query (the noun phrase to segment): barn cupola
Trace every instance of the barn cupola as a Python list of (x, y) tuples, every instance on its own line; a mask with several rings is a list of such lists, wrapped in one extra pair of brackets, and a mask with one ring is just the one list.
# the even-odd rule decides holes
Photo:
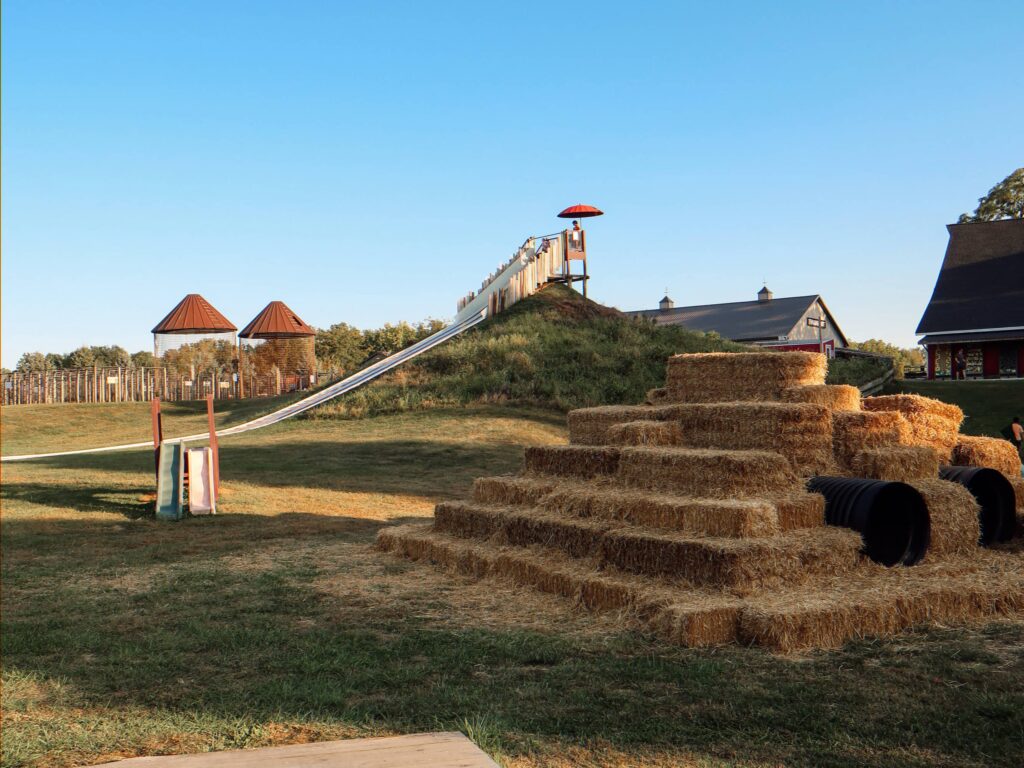
[(773, 294), (766, 285), (757, 293), (757, 298), (759, 302), (770, 302), (773, 298)]
[(659, 305), (659, 310), (663, 312), (670, 310), (674, 308), (674, 301), (668, 296), (668, 292), (666, 288), (666, 295), (660, 300)]

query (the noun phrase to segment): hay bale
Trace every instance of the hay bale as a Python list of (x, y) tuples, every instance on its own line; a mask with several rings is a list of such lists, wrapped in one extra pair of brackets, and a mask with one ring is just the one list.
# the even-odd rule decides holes
[(835, 457), (843, 466), (849, 468), (855, 456), (862, 451), (872, 449), (885, 448), (908, 444), (910, 439), (910, 428), (905, 418), (899, 412), (891, 411), (872, 412), (867, 410), (859, 412), (836, 412), (832, 413), (833, 429), (833, 446)]
[(495, 508), (461, 502), (443, 502), (435, 506), (433, 531), (467, 539), (487, 539), (503, 531), (503, 510), (512, 508)]
[(953, 449), (951, 463), (958, 466), (988, 467), (999, 471), (1012, 481), (1021, 478), (1021, 461), (1016, 447), (1008, 440), (996, 438), (959, 435), (958, 440)]
[(652, 631), (671, 642), (688, 647), (709, 647), (735, 641), (739, 626), (739, 618), (743, 604), (741, 600), (720, 594), (708, 594), (693, 590), (683, 593), (664, 590), (659, 594), (649, 595), (643, 592), (635, 609)]
[(478, 478), (474, 481), (472, 497), (475, 501), (509, 506), (526, 504), (531, 505), (536, 503), (545, 495), (553, 490), (557, 485), (556, 481), (544, 478), (523, 476), (499, 476)]
[(1016, 510), (1019, 515), (1024, 513), (1024, 477), (1018, 476), (1015, 478), (1010, 478), (1010, 482), (1014, 489), (1016, 500)]
[(668, 529), (699, 535), (723, 537), (750, 537), (775, 535), (781, 531), (775, 505), (762, 499), (720, 499), (692, 498), (653, 494), (623, 489), (612, 486), (574, 485), (566, 484), (544, 497), (540, 505), (543, 509), (563, 515), (614, 520), (632, 525)]
[(601, 554), (602, 563), (634, 573), (678, 579), (699, 586), (712, 586), (729, 589), (738, 594), (748, 594), (759, 589), (798, 583), (817, 576), (844, 571), (856, 565), (860, 559), (861, 539), (855, 532), (837, 528), (819, 528), (766, 538), (739, 539), (693, 538), (681, 534), (657, 533), (640, 529), (612, 529), (603, 538)]
[(655, 388), (648, 391), (645, 398), (645, 404), (650, 405), (661, 405), (670, 402), (667, 389), (663, 388)]
[(832, 422), (830, 412), (822, 406), (806, 403), (757, 402), (728, 402), (730, 403), (672, 405), (656, 409), (656, 415), (664, 420), (677, 423), (682, 427), (682, 445), (697, 448), (718, 448), (760, 450), (769, 449), (785, 456), (799, 474), (806, 476), (827, 473), (833, 469), (832, 442)]
[(970, 492), (961, 484), (935, 478), (910, 480), (909, 484), (920, 492), (925, 501), (930, 520), (930, 541), (926, 557), (927, 562), (944, 557), (971, 554), (977, 550), (980, 538), (979, 505)]
[(820, 405), (831, 411), (861, 411), (861, 393), (857, 387), (850, 385), (837, 385), (817, 384), (785, 388), (781, 393), (782, 399), (787, 402), (808, 403)]
[(856, 452), (848, 465), (853, 476), (888, 481), (908, 481), (916, 479), (936, 478), (939, 471), (940, 457), (937, 450), (929, 446), (895, 446), (891, 447), (867, 449)]
[(827, 364), (825, 355), (805, 352), (752, 352), (748, 353), (708, 353), (677, 355), (668, 360), (666, 388), (670, 400), (678, 402), (725, 402), (743, 400), (779, 400), (784, 390), (789, 387), (824, 383)]
[(606, 429), (605, 438), (608, 444), (626, 446), (648, 445), (653, 446), (670, 446), (682, 444), (682, 431), (678, 423), (670, 422), (646, 421), (633, 421), (615, 424)]
[(588, 478), (613, 474), (618, 470), (620, 449), (616, 447), (571, 446), (532, 446), (526, 448), (524, 466), (527, 473), (569, 477)]
[(933, 399), (916, 395), (901, 394), (870, 397), (863, 400), (862, 405), (864, 410), (875, 412), (898, 412), (903, 415), (909, 425), (909, 438), (906, 444), (929, 445), (939, 450), (941, 455), (940, 460), (946, 461), (957, 441), (959, 428), (963, 420), (963, 412), (959, 407)]
[(738, 451), (680, 448), (627, 447), (620, 449), (617, 479), (628, 486), (695, 497), (754, 496), (765, 493), (795, 490), (800, 487), (798, 479), (787, 460), (781, 454), (764, 451)]
[(772, 494), (765, 497), (775, 507), (780, 529), (786, 531), (804, 528), (813, 528), (825, 526), (825, 499), (821, 494), (809, 492), (801, 489), (783, 494)]
[(613, 521), (571, 518), (550, 514), (543, 510), (522, 509), (506, 511), (501, 517), (503, 538), (510, 544), (522, 546), (538, 545), (561, 551), (575, 558), (585, 558), (600, 551), (605, 534), (616, 525)]
[(659, 420), (658, 410), (647, 406), (618, 405), (620, 406), (606, 406), (578, 409), (570, 411), (567, 418), (570, 443), (574, 445), (606, 445), (609, 441), (606, 434), (610, 427), (622, 423), (646, 420)]

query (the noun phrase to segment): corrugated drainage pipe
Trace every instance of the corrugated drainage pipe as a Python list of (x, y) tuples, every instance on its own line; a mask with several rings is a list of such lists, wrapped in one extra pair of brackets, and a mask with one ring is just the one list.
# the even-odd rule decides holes
[(944, 466), (940, 468), (939, 478), (961, 484), (974, 496), (979, 505), (980, 543), (985, 546), (1010, 539), (1013, 535), (1016, 527), (1015, 492), (1010, 482), (997, 470), (981, 467)]
[(916, 564), (925, 556), (930, 540), (930, 520), (925, 501), (918, 491), (905, 483), (856, 478), (818, 476), (810, 479), (807, 484), (809, 490), (823, 495), (826, 501), (825, 510), (826, 523), (850, 528), (861, 533), (864, 543), (864, 551), (871, 560), (886, 566)]

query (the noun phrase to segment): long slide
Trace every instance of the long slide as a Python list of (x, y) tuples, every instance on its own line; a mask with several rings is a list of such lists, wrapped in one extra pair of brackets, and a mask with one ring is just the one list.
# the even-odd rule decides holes
[[(522, 283), (522, 273), (532, 266), (536, 272), (537, 257), (532, 238), (486, 282), (479, 293), (468, 298), (452, 323), (436, 333), (388, 357), (297, 402), (247, 422), (216, 431), (218, 437), (232, 436), (276, 424), (352, 391), (425, 352), (463, 333), (478, 324), (494, 311), (494, 298), (507, 291), (513, 282)], [(9, 462), (75, 455), (153, 448), (152, 441), (141, 442), (69, 451), (0, 457), (0, 461)], [(208, 439), (208, 432), (165, 439), (164, 444)], [(546, 282), (550, 271), (545, 263), (545, 268), (535, 281), (537, 287)]]

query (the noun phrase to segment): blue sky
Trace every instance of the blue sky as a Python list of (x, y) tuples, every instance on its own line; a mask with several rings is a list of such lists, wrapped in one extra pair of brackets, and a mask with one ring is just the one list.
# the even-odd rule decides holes
[(151, 348), (149, 329), (187, 292), (200, 292), (240, 327), (271, 299), (281, 299), (316, 327), (343, 321), (362, 327), (453, 315), (455, 302), (528, 236), (558, 229), (557, 210), (578, 201), (600, 206), (607, 215), (588, 225), (592, 298), (627, 310), (653, 306), (667, 286), (678, 305), (751, 299), (765, 279), (778, 296), (822, 293), (849, 337), (911, 343), (944, 251), (947, 225), (1024, 160), (1024, 81), (1020, 44), (1024, 5), (1019, 2), (622, 3), (278, 2), (60, 2), (5, 0), (2, 23), (2, 359), (9, 368), (25, 350), (68, 351), (79, 345), (118, 343), (132, 351)]

